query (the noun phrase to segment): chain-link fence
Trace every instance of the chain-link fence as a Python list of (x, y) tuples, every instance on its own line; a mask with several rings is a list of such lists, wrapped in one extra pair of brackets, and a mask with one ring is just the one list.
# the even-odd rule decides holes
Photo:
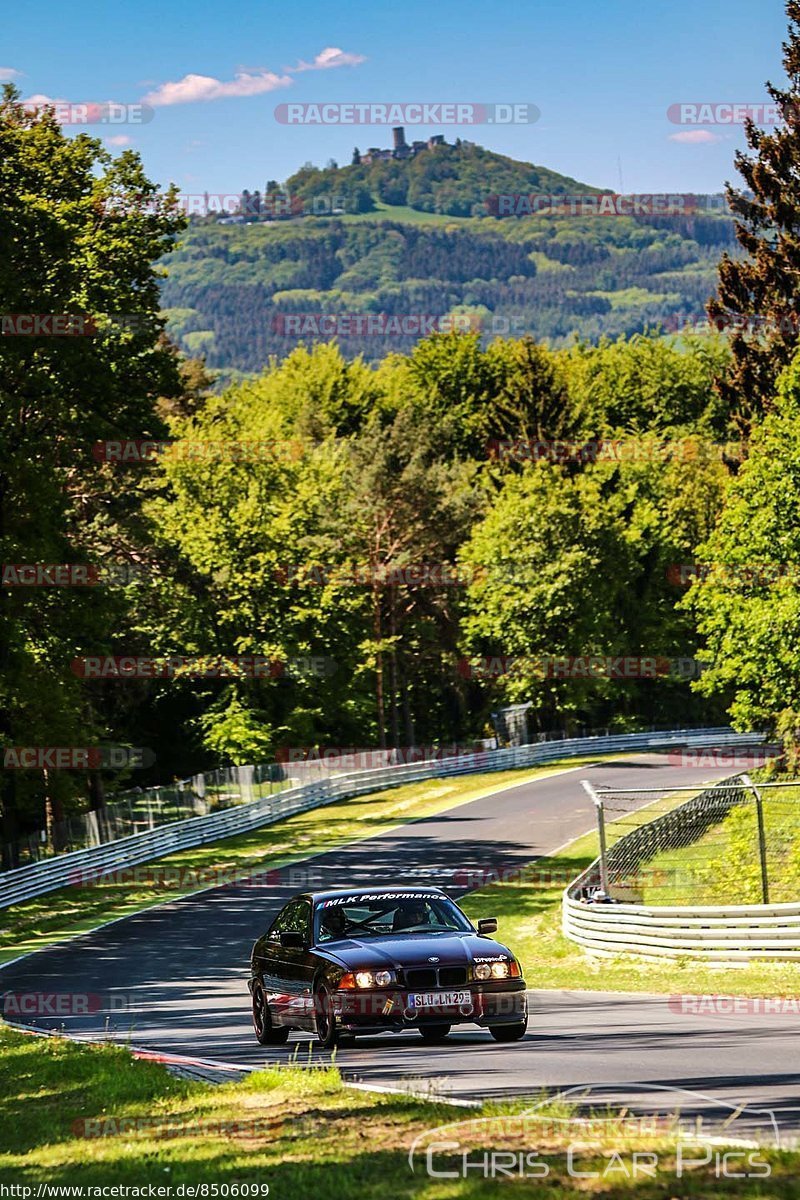
[[(4, 863), (21, 866), (70, 851), (103, 844), (130, 835), (195, 816), (202, 816), (280, 792), (300, 782), (310, 782), (314, 777), (309, 764), (287, 765), (273, 763), (256, 766), (228, 767), (176, 781), (169, 785), (145, 789), (131, 789), (109, 798), (102, 808), (74, 815), (53, 823), (49, 834), (43, 829), (2, 848)], [(316, 776), (321, 777), (321, 767)]]
[(734, 776), (713, 787), (652, 790), (589, 789), (596, 801), (601, 854), (596, 877), (588, 883), (614, 900), (651, 905), (716, 905), (790, 902), (800, 900), (800, 781), (756, 783), (747, 774)]

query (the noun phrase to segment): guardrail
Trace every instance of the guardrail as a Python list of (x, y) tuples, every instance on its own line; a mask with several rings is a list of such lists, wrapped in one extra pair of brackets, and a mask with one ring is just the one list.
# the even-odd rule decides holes
[[(751, 960), (800, 960), (800, 902), (732, 905), (654, 905), (591, 899), (592, 891), (600, 885), (600, 861), (599, 857), (564, 890), (562, 901), (562, 928), (564, 935), (594, 955), (604, 957), (634, 954), (646, 960), (689, 958), (716, 963), (745, 963)], [(640, 826), (614, 844), (607, 854), (609, 876), (613, 875), (614, 859), (625, 857), (637, 863), (647, 860), (648, 852), (661, 850), (668, 819), (674, 822), (684, 808), (693, 819), (705, 809), (722, 815), (738, 802), (735, 793), (739, 776), (721, 782), (651, 823)], [(627, 855), (626, 842), (631, 841), (631, 855)], [(738, 787), (748, 789), (744, 781)]]
[(567, 758), (599, 755), (619, 751), (677, 747), (732, 746), (753, 744), (754, 736), (723, 729), (689, 730), (572, 739), (469, 754), (458, 757), (356, 772), (303, 785), (216, 813), (182, 820), (95, 847), (76, 851), (0, 874), (0, 909), (70, 885), (79, 885), (103, 874), (136, 866), (180, 850), (193, 848), (267, 825), (291, 815), (354, 796), (423, 779), (534, 766)]

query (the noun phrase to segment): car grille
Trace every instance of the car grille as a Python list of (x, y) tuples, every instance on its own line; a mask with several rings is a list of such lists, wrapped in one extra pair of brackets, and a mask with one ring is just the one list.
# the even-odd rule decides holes
[(440, 985), (447, 987), (457, 986), (467, 982), (467, 971), (465, 967), (461, 966), (441, 967), (438, 972)]
[(437, 969), (431, 968), (412, 968), (405, 971), (406, 984), (410, 987), (418, 988), (439, 986), (446, 987), (451, 987), (467, 983), (467, 971), (465, 966), (445, 966)]

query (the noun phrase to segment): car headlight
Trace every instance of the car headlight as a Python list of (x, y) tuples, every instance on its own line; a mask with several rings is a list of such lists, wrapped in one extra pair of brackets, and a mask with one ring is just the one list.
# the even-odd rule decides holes
[(394, 972), (386, 970), (381, 970), (376, 972), (366, 971), (355, 972), (355, 980), (357, 987), (362, 988), (385, 987), (390, 985), (395, 979)]
[(475, 966), (475, 978), (482, 980), (490, 979), (492, 972), (490, 966), (486, 963), (480, 963)]
[(505, 978), (509, 976), (510, 972), (509, 964), (506, 962), (499, 961), (491, 964), (491, 975), (495, 978)]

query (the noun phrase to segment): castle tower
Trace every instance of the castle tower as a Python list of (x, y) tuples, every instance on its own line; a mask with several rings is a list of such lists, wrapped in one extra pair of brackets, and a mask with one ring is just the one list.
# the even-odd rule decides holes
[(404, 132), (404, 127), (393, 127), (393, 143), (394, 151), (402, 153), (408, 149)]

